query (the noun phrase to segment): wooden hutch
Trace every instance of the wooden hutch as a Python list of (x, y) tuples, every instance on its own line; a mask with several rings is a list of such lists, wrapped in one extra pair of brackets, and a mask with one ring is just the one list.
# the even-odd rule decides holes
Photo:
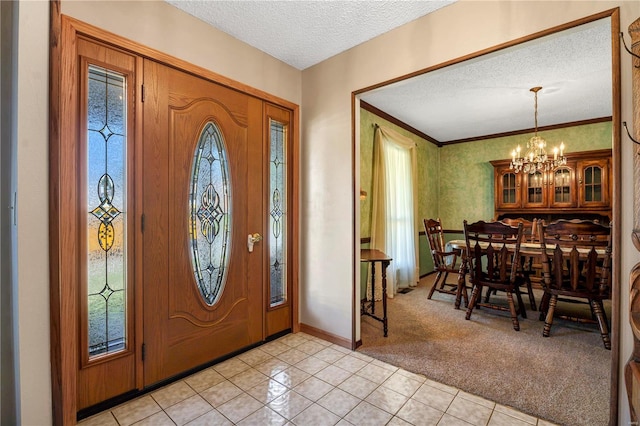
[(495, 208), (495, 219), (522, 217), (531, 220), (535, 218), (549, 222), (561, 218), (597, 219), (604, 223), (610, 223), (612, 216), (611, 148), (599, 150), (567, 153), (567, 164), (549, 171), (537, 171), (532, 174), (521, 172), (517, 173), (510, 168), (510, 159), (490, 161), (494, 168)]

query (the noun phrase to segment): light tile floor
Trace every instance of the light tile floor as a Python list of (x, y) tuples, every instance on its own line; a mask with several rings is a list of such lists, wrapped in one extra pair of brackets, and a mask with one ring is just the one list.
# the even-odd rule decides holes
[(433, 381), (362, 354), (303, 333), (287, 335), (148, 394), (81, 421), (81, 426), (114, 425), (250, 425), (325, 426), (372, 425), (505, 426), (552, 425), (547, 422), (479, 397)]

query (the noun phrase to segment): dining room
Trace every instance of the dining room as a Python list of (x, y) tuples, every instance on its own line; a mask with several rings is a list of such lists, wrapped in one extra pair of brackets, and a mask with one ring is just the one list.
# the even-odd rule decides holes
[[(360, 95), (359, 123), (360, 145), (360, 248), (377, 249), (394, 238), (379, 238), (390, 230), (379, 230), (381, 219), (392, 220), (381, 212), (381, 199), (396, 183), (385, 188), (379, 169), (382, 141), (395, 137), (415, 146), (415, 199), (412, 219), (417, 236), (414, 268), (419, 280), (397, 280), (396, 253), (385, 252), (391, 260), (388, 274), (388, 337), (383, 336), (381, 323), (363, 315), (361, 322), (361, 350), (368, 355), (400, 363), (405, 368), (561, 424), (572, 424), (581, 414), (577, 412), (565, 417), (556, 407), (574, 406), (595, 412), (590, 421), (603, 422), (609, 418), (613, 352), (604, 347), (598, 325), (556, 319), (549, 339), (542, 338), (544, 323), (538, 313), (544, 293), (539, 270), (532, 290), (537, 303), (530, 304), (524, 290), (524, 313), (518, 333), (514, 331), (508, 314), (494, 313), (484, 308), (465, 321), (466, 303), (456, 310), (454, 294), (438, 293), (428, 298), (436, 276), (428, 238), (422, 225), (424, 219), (439, 219), (446, 230), (445, 239), (464, 241), (464, 222), (490, 221), (521, 217), (548, 225), (560, 219), (586, 219), (609, 226), (616, 216), (614, 197), (615, 168), (613, 119), (615, 102), (619, 95), (612, 58), (613, 27), (610, 16), (599, 16), (555, 28), (521, 42), (381, 86)], [(365, 301), (378, 284), (367, 261), (360, 265), (360, 293)], [(564, 317), (591, 317), (589, 305), (558, 306)], [(606, 318), (614, 318), (615, 303), (609, 298), (603, 302)], [(508, 305), (504, 293), (498, 292), (494, 302)], [(575, 375), (591, 375), (592, 382), (575, 381)], [(500, 352), (500, 360), (491, 357), (491, 346)], [(544, 402), (553, 396), (555, 407)], [(457, 277), (450, 273), (449, 281), (455, 284)], [(505, 368), (487, 368), (493, 362)], [(482, 351), (490, 354), (476, 359)], [(530, 162), (536, 169), (525, 169)], [(467, 276), (467, 290), (472, 290)]]

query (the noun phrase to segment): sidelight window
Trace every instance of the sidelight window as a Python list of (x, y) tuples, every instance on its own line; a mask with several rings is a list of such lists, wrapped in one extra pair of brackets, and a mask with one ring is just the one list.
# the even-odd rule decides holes
[(270, 168), (269, 211), (270, 215), (269, 224), (270, 270), (270, 307), (281, 305), (287, 301), (286, 264), (287, 260), (286, 237), (287, 230), (286, 221), (287, 194), (286, 175), (287, 171), (286, 154), (287, 126), (274, 120), (270, 120)]
[(126, 79), (124, 75), (91, 64), (88, 69), (87, 102), (86, 192), (87, 206), (87, 279), (88, 349), (89, 357), (108, 354), (125, 349), (126, 345), (127, 266), (126, 262), (127, 162), (127, 119)]

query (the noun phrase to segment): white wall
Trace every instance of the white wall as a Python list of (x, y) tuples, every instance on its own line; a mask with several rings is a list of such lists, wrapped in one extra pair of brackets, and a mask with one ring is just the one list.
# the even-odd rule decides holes
[(18, 5), (19, 14), (18, 23), (17, 154), (17, 247), (18, 277), (17, 294), (18, 306), (16, 312), (18, 320), (17, 331), (19, 359), (18, 373), (20, 409), (19, 416), (22, 425), (45, 425), (51, 422), (51, 401), (49, 337), (48, 196), (48, 78), (48, 36), (49, 8), (47, 2), (20, 1)]
[[(359, 247), (354, 240), (354, 215), (359, 218), (359, 211), (354, 212), (353, 193), (342, 190), (352, 179), (351, 101), (350, 94), (354, 91), (543, 30), (619, 6), (621, 13), (621, 28), (626, 29), (631, 22), (640, 16), (640, 2), (568, 1), (541, 2), (531, 1), (460, 1), (303, 71), (302, 169), (302, 269), (301, 273), (302, 291), (301, 321), (347, 338), (351, 336), (353, 253)], [(622, 230), (620, 287), (622, 296), (621, 315), (621, 344), (620, 366), (622, 370), (632, 350), (632, 338), (628, 321), (629, 298), (628, 293), (628, 278), (630, 269), (640, 258), (631, 243), (633, 178), (631, 157), (634, 149), (628, 138), (622, 137)], [(629, 120), (631, 116), (631, 61), (629, 55), (622, 53), (622, 118)], [(629, 419), (626, 394), (622, 379), (620, 385), (620, 424), (627, 424)]]

